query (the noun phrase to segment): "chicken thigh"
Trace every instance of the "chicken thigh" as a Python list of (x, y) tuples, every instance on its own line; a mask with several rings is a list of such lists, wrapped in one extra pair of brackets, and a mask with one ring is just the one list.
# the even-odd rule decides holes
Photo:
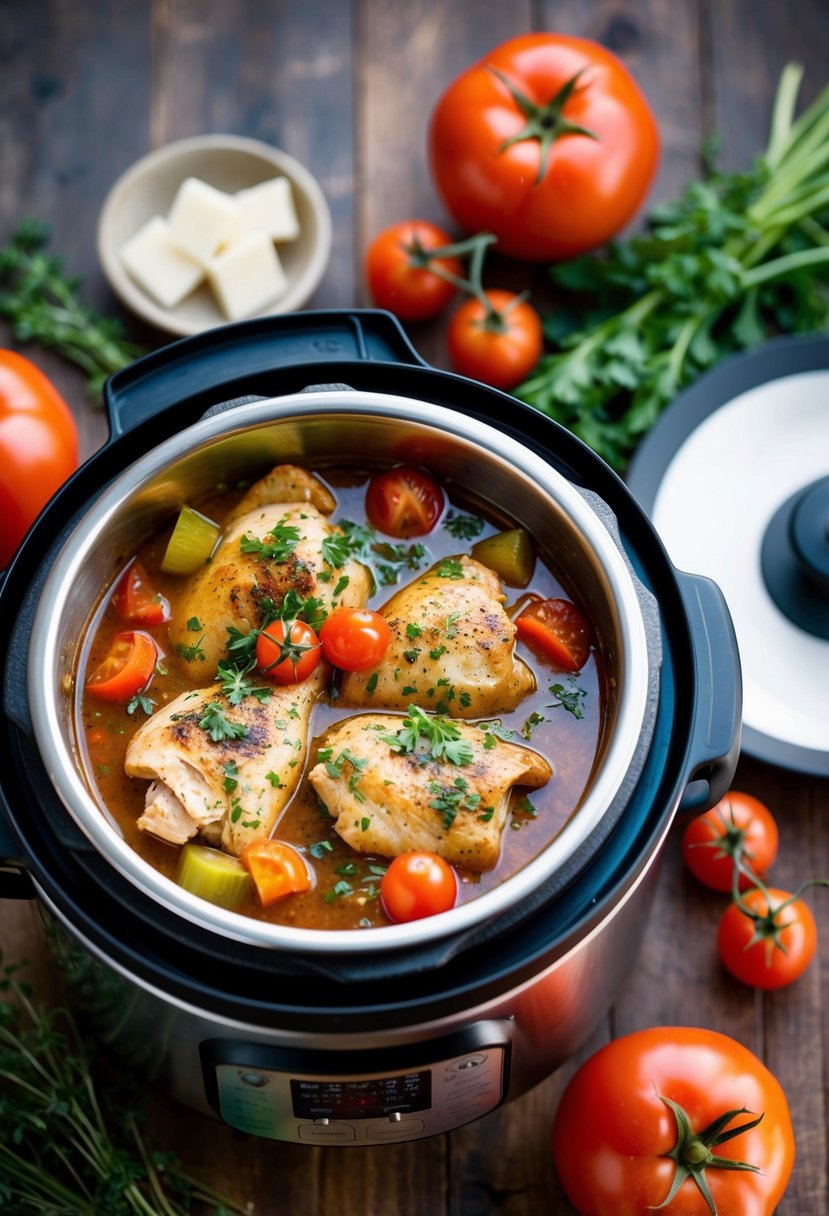
[(444, 755), (436, 759), (426, 739), (408, 737), (411, 749), (401, 744), (408, 719), (392, 715), (369, 714), (350, 717), (328, 730), (317, 763), (309, 775), (310, 782), (336, 822), (335, 830), (355, 851), (392, 857), (415, 849), (436, 853), (452, 863), (477, 872), (492, 868), (498, 860), (513, 785), (542, 787), (552, 776), (552, 767), (542, 756), (527, 747), (505, 741), (466, 722), (447, 723), (461, 745), (464, 762), (455, 764)]
[(302, 597), (319, 597), (325, 612), (339, 606), (364, 606), (371, 592), (372, 578), (368, 569), (330, 543), (343, 535), (311, 501), (262, 501), (270, 493), (302, 493), (334, 506), (326, 489), (307, 474), (300, 480), (292, 466), (280, 466), (254, 485), (242, 501), (255, 504), (246, 512), (232, 515), (214, 557), (193, 578), (176, 606), (170, 626), (170, 638), (181, 652), (195, 648), (207, 671), (214, 672), (217, 664), (225, 655), (230, 627), (245, 633), (262, 625), (266, 604), (280, 607), (289, 588)]
[(308, 679), (297, 685), (276, 685), (265, 702), (250, 694), (234, 705), (223, 694), (221, 684), (184, 693), (147, 719), (129, 742), (124, 765), (129, 776), (150, 780), (143, 813), (138, 822), (139, 828), (173, 844), (181, 844), (198, 834), (236, 856), (251, 839), (267, 837), (300, 780), (305, 760), (310, 712), (327, 679), (324, 664)]
[(396, 593), (380, 610), (391, 630), (391, 641), (380, 664), (369, 670), (344, 674), (339, 701), (348, 706), (376, 705), (381, 708), (404, 709), (410, 703), (458, 718), (480, 718), (513, 710), (536, 686), (531, 668), (514, 655), (515, 627), (502, 607), (505, 598), (498, 575), (472, 558), (444, 559)]

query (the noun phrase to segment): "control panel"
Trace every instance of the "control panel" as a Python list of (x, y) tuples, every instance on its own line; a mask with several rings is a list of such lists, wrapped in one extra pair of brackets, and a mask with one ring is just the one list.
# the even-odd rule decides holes
[(510, 1041), (505, 1023), (478, 1023), (456, 1034), (435, 1040), (360, 1052), (313, 1051), (304, 1048), (288, 1049), (221, 1039), (202, 1042), (200, 1049), (206, 1092), (211, 1105), (225, 1122), (240, 1130), (260, 1137), (311, 1144), (368, 1145), (417, 1139), (445, 1132), (482, 1116), (500, 1105), (507, 1091)]

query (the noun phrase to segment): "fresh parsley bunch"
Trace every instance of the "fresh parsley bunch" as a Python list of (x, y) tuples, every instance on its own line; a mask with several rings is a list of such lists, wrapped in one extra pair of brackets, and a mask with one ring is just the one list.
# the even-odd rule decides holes
[(747, 173), (727, 173), (717, 170), (709, 154), (704, 177), (688, 186), (682, 197), (651, 212), (646, 233), (609, 246), (602, 254), (586, 256), (551, 268), (554, 283), (572, 298), (545, 319), (545, 334), (554, 347), (514, 394), (568, 427), (613, 465), (622, 469), (633, 449), (681, 387), (730, 353), (757, 345), (774, 333), (822, 330), (829, 321), (826, 287), (829, 270), (829, 87), (795, 120), (795, 109), (803, 69), (789, 64), (782, 73), (774, 105), (768, 147)]

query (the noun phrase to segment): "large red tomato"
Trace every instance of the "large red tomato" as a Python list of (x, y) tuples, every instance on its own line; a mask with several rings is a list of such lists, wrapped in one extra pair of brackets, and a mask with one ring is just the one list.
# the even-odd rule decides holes
[(18, 545), (47, 501), (76, 468), (78, 460), (78, 439), (74, 419), (68, 407), (46, 376), (26, 358), (10, 350), (0, 350), (0, 567), (7, 566)]
[[(591, 1057), (574, 1075), (564, 1092), (553, 1125), (553, 1157), (562, 1185), (580, 1216), (647, 1216), (655, 1210), (671, 1216), (771, 1216), (785, 1190), (795, 1161), (794, 1137), (787, 1100), (779, 1083), (757, 1057), (734, 1039), (713, 1031), (687, 1027), (659, 1027), (640, 1031), (614, 1040)], [(749, 1169), (734, 1168), (734, 1162), (744, 1163)]]
[(644, 199), (659, 161), (659, 137), (655, 118), (633, 78), (617, 57), (594, 41), (551, 33), (532, 33), (505, 42), (457, 78), (438, 101), (429, 128), (429, 153), (433, 177), (451, 214), (468, 231), (491, 230), (498, 238), (498, 252), (531, 261), (570, 258), (604, 243), (629, 221)]

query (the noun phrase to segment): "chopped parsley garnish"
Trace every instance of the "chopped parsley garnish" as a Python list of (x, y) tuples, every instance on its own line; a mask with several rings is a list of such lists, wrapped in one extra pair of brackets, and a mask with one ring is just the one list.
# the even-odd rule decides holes
[(426, 759), (440, 760), (445, 759), (454, 765), (463, 765), (471, 762), (474, 755), (471, 743), (462, 736), (460, 728), (448, 718), (436, 715), (429, 715), (415, 705), (409, 705), (407, 714), (400, 729), (393, 735), (382, 736), (393, 752), (407, 754), (421, 753)]
[(148, 696), (140, 694), (135, 694), (129, 701), (126, 707), (126, 711), (129, 715), (133, 715), (139, 707), (147, 716), (151, 716), (156, 702)]
[(231, 793), (235, 791), (238, 785), (238, 779), (239, 769), (237, 763), (230, 761), (223, 767), (224, 779), (223, 785), (226, 792)]
[(283, 788), (283, 784), (279, 775), (271, 770), (265, 775), (267, 780), (271, 785), (275, 789)]
[(214, 742), (221, 742), (244, 738), (249, 732), (249, 728), (245, 723), (232, 721), (227, 718), (221, 705), (217, 701), (212, 701), (205, 706), (202, 716), (198, 723), (199, 727), (208, 733)]
[(273, 607), (271, 619), (294, 620), (302, 620), (309, 624), (317, 633), (327, 617), (327, 612), (322, 598), (313, 596), (301, 597), (294, 588), (289, 588), (286, 592), (281, 605), (278, 610)]
[(420, 625), (410, 621), (406, 626), (406, 633), (409, 638), (413, 639), (418, 637), (422, 634), (422, 629)]
[(366, 693), (370, 695), (376, 691), (379, 677), (377, 672), (375, 670), (369, 678), (366, 684)]
[(342, 575), (335, 586), (333, 596), (335, 599), (341, 595), (348, 586), (350, 582), (350, 578), (346, 575)]
[(178, 643), (176, 648), (179, 655), (187, 662), (192, 662), (196, 660), (205, 661), (205, 653), (202, 644), (205, 635), (203, 633), (200, 638), (192, 645), (186, 645), (182, 643)]
[(496, 719), (490, 721), (478, 722), (477, 727), (484, 732), (484, 750), (490, 750), (496, 746), (499, 740), (508, 741), (514, 733), (510, 728), (504, 727), (500, 719)]
[(429, 651), (430, 658), (434, 661), (439, 660), (442, 655), (446, 652), (446, 646), (441, 644)]
[(235, 667), (223, 662), (218, 663), (217, 676), (222, 683), (222, 693), (232, 705), (238, 705), (247, 696), (253, 696), (261, 703), (266, 703), (272, 695), (272, 687), (255, 683), (248, 675), (256, 666), (256, 661), (252, 659), (243, 667)]
[[(335, 548), (331, 556), (335, 557), (344, 552), (346, 558), (350, 556), (368, 568), (373, 582), (372, 592), (376, 590), (377, 585), (390, 586), (397, 583), (403, 570), (419, 570), (429, 559), (425, 546), (419, 542), (410, 545), (394, 544), (379, 540), (374, 529), (364, 524), (358, 524), (346, 519), (342, 519), (336, 522), (344, 536), (338, 538), (340, 546)], [(331, 560), (324, 551), (323, 555), (330, 564), (335, 566), (345, 564)]]
[(437, 576), (441, 578), (457, 580), (465, 578), (464, 569), (460, 560), (456, 558), (446, 558), (439, 563), (436, 569)]
[(481, 802), (481, 794), (468, 793), (469, 785), (462, 777), (457, 777), (451, 786), (443, 785), (435, 781), (430, 781), (428, 785), (429, 791), (433, 796), (428, 805), (442, 814), (444, 827), (447, 831), (451, 828), (458, 813), (463, 810), (475, 811)]
[(243, 553), (257, 556), (264, 559), (270, 559), (280, 563), (285, 562), (293, 553), (301, 538), (300, 530), (295, 525), (286, 525), (287, 515), (282, 518), (277, 525), (266, 533), (266, 539), (258, 539), (249, 532), (244, 534), (240, 539), (240, 546)]
[(583, 708), (583, 701), (586, 696), (586, 690), (579, 687), (571, 680), (566, 687), (559, 683), (549, 685), (549, 691), (558, 699), (549, 708), (563, 708), (577, 719), (583, 719), (584, 715)]
[(447, 640), (451, 640), (457, 635), (458, 631), (456, 623), (460, 617), (461, 613), (453, 613), (446, 618), (445, 627), (445, 635)]
[(411, 664), (415, 663), (418, 657), (421, 653), (421, 649), (417, 648), (413, 648), (403, 652), (403, 656), (406, 661)]
[(520, 730), (521, 736), (529, 741), (535, 727), (546, 721), (545, 716), (537, 711), (533, 711), (524, 722)]
[(333, 845), (330, 840), (324, 839), (316, 842), (310, 846), (309, 851), (312, 856), (317, 859), (321, 859), (325, 856), (333, 851)]
[(352, 545), (348, 536), (334, 534), (325, 537), (322, 542), (321, 549), (323, 560), (329, 565), (336, 568), (342, 568), (352, 555)]
[(484, 521), (478, 517), (472, 515), (450, 510), (442, 524), (450, 534), (457, 539), (473, 539), (480, 535), (484, 527)]

